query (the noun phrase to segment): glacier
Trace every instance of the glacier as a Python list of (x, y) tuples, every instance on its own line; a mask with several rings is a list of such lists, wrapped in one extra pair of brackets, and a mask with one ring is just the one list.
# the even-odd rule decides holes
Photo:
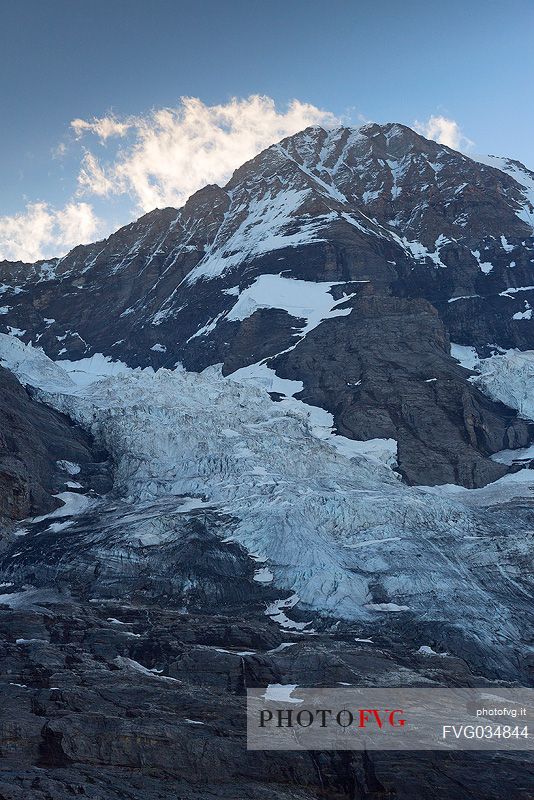
[(498, 400), (515, 409), (524, 417), (528, 419), (534, 419), (534, 351), (521, 351), (512, 349), (504, 352), (494, 354), (489, 358), (479, 361), (477, 370), (478, 374), (472, 379), (476, 385), (493, 399)]
[[(112, 455), (115, 465), (115, 489), (89, 513), (105, 515), (106, 507), (122, 510), (123, 538), (155, 547), (172, 532), (174, 516), (196, 507), (207, 507), (227, 521), (224, 541), (242, 545), (285, 598), (265, 610), (282, 624), (308, 632), (314, 630), (291, 620), (292, 608), (340, 619), (374, 622), (389, 617), (434, 621), (457, 630), (461, 636), (496, 647), (521, 647), (525, 595), (529, 594), (528, 536), (521, 535), (504, 505), (532, 492), (527, 469), (477, 491), (456, 487), (409, 487), (377, 454), (340, 448), (334, 435), (315, 430), (309, 406), (272, 402), (266, 388), (235, 376), (223, 377), (219, 365), (198, 373), (176, 370), (129, 369), (97, 359), (90, 377), (68, 365), (68, 372), (38, 349), (1, 334), (0, 359), (28, 386), (36, 387), (40, 398), (91, 431)], [(135, 512), (156, 503), (149, 520)]]

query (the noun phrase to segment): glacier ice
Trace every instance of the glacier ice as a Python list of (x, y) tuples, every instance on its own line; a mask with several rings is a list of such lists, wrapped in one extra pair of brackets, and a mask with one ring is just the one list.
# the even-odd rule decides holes
[[(366, 621), (411, 615), (421, 620), (440, 620), (472, 634), (473, 638), (505, 642), (522, 640), (517, 614), (528, 576), (521, 573), (521, 565), (528, 556), (527, 540), (510, 532), (484, 514), (486, 508), (527, 490), (528, 472), (515, 474), (479, 491), (454, 487), (410, 487), (403, 484), (389, 466), (371, 453), (337, 447), (327, 425), (318, 431), (314, 416), (322, 412), (302, 403), (273, 403), (264, 387), (239, 380), (239, 376), (223, 377), (218, 366), (197, 374), (182, 370), (121, 370), (77, 386), (59, 364), (54, 364), (39, 350), (16, 343), (16, 358), (10, 337), (0, 335), (0, 356), (25, 382), (38, 387), (41, 398), (92, 431), (113, 456), (116, 467), (114, 494), (100, 503), (96, 511), (120, 497), (135, 518), (136, 505), (164, 500), (174, 514), (205, 505), (233, 520), (225, 540), (240, 543), (261, 565), (259, 575), (272, 577), (272, 584), (287, 594), (265, 611), (282, 624), (310, 631), (306, 624), (289, 619), (295, 606), (339, 617)], [(153, 546), (164, 540), (166, 520), (157, 518), (138, 533), (140, 543)]]
[(524, 417), (534, 420), (534, 394), (532, 390), (534, 383), (534, 351), (526, 351), (510, 350), (480, 361), (477, 368), (478, 375), (472, 379), (476, 385), (493, 399), (498, 400), (515, 409)]

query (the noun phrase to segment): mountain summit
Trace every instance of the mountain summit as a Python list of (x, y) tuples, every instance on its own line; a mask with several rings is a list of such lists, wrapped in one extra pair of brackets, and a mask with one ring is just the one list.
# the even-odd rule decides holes
[(502, 476), (508, 468), (488, 458), (497, 451), (525, 445), (530, 439), (529, 424), (505, 407), (486, 398), (468, 380), (468, 374), (450, 354), (450, 344), (474, 347), (482, 357), (501, 349), (534, 347), (534, 320), (530, 319), (534, 285), (534, 174), (518, 162), (490, 157), (476, 160), (419, 135), (408, 127), (394, 123), (328, 130), (313, 126), (272, 146), (236, 170), (226, 187), (206, 186), (191, 197), (182, 209), (156, 209), (101, 242), (76, 248), (65, 257), (31, 265), (3, 262), (2, 329), (38, 346), (55, 359), (84, 359), (100, 353), (133, 366), (174, 367), (178, 362), (193, 371), (221, 362), (225, 375), (236, 371), (268, 380), (275, 400), (286, 396), (288, 382), (301, 382), (298, 398), (333, 413), (337, 431), (354, 440), (395, 439), (399, 472), (410, 483), (459, 483), (472, 488)]

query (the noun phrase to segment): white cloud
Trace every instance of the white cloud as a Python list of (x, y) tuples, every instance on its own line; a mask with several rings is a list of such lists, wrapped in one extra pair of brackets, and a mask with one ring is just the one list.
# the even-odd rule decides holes
[(64, 157), (67, 151), (67, 147), (65, 143), (61, 142), (55, 147), (51, 149), (51, 155), (53, 159), (60, 159)]
[(95, 216), (92, 206), (84, 202), (78, 203), (70, 202), (62, 209), (53, 209), (45, 202), (35, 202), (27, 205), (23, 213), (0, 217), (0, 260), (18, 260), (30, 262), (64, 253), (81, 242), (91, 242), (101, 229), (101, 221)]
[(107, 176), (94, 155), (87, 151), (83, 157), (80, 171), (78, 177), (78, 183), (80, 190), (100, 196), (105, 196), (114, 192), (115, 187), (113, 181)]
[(413, 124), (414, 129), (425, 137), (456, 150), (467, 149), (474, 144), (464, 135), (459, 125), (455, 120), (439, 115), (436, 116), (432, 115), (424, 122), (415, 121)]
[(225, 183), (235, 169), (269, 145), (310, 125), (316, 124), (331, 126), (338, 122), (334, 115), (297, 100), (292, 101), (286, 111), (278, 111), (272, 98), (257, 95), (244, 99), (233, 99), (226, 104), (207, 106), (197, 98), (183, 98), (179, 107), (152, 111), (148, 115), (131, 117), (121, 122), (112, 116), (90, 121), (74, 120), (71, 124), (77, 135), (92, 133), (102, 142), (113, 136), (124, 136), (128, 131), (133, 137), (131, 143), (119, 151), (112, 162), (103, 165), (90, 151), (86, 153), (78, 180), (80, 192), (100, 195), (129, 193), (135, 200), (139, 211), (147, 211), (157, 207), (182, 205), (192, 193), (208, 183)]
[(71, 120), (70, 126), (73, 130), (77, 138), (81, 138), (85, 133), (90, 132), (96, 134), (102, 141), (106, 141), (108, 138), (118, 136), (120, 137), (125, 136), (130, 126), (129, 121), (119, 121), (113, 115), (101, 118), (93, 118), (90, 122), (80, 119)]

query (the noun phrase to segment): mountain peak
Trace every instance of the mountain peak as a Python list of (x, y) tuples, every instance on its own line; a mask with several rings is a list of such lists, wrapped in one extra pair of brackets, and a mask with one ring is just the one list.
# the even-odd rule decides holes
[[(454, 447), (443, 440), (434, 479), (476, 486), (503, 472), (502, 467), (485, 461), (506, 428), (484, 445), (464, 431), (463, 384), (447, 410), (448, 395), (430, 397), (418, 365), (420, 358), (456, 386), (457, 368), (448, 355), (447, 329), (453, 341), (480, 348), (534, 346), (530, 301), (534, 248), (526, 183), (529, 176), (510, 160), (487, 166), (425, 138), (400, 123), (368, 123), (360, 127), (310, 127), (276, 143), (237, 169), (224, 187), (209, 184), (193, 194), (182, 208), (154, 210), (102, 242), (75, 249), (63, 259), (29, 268), (5, 266), (1, 321), (5, 330), (37, 344), (53, 357), (77, 359), (100, 353), (133, 366), (174, 366), (178, 361), (191, 370), (222, 363), (225, 373), (270, 364), (275, 387), (302, 384), (303, 398), (336, 414), (336, 421), (350, 438), (374, 437), (401, 440), (399, 467), (410, 482), (421, 480), (421, 464), (435, 452), (431, 425), (415, 435), (408, 422), (414, 401), (446, 427), (452, 414)], [(375, 363), (400, 359), (399, 374), (409, 379), (392, 378), (401, 403), (373, 376)], [(387, 356), (368, 338), (378, 324), (377, 342), (388, 336)], [(477, 415), (493, 428), (489, 411), (470, 398)], [(405, 337), (401, 355), (396, 356), (398, 336)], [(346, 363), (355, 379), (345, 383)], [(509, 435), (524, 435), (519, 423)], [(346, 389), (361, 384), (366, 390)], [(341, 372), (334, 366), (341, 357)]]

